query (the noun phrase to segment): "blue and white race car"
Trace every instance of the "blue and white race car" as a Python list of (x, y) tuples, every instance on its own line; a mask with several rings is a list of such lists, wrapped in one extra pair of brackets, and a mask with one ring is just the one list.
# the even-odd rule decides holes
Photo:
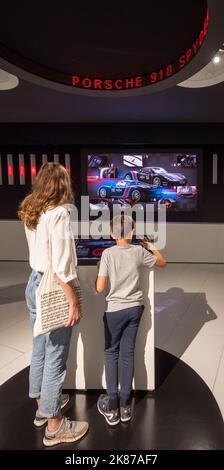
[(135, 202), (149, 202), (162, 204), (166, 204), (168, 207), (175, 206), (178, 199), (178, 195), (177, 192), (171, 189), (134, 181), (107, 181), (99, 186), (97, 192), (98, 196), (102, 199), (127, 199), (131, 200)]
[(101, 198), (124, 198), (131, 199), (135, 201), (146, 200), (148, 199), (149, 187), (147, 184), (133, 181), (116, 181), (110, 180), (112, 181), (105, 181), (98, 189), (98, 196)]

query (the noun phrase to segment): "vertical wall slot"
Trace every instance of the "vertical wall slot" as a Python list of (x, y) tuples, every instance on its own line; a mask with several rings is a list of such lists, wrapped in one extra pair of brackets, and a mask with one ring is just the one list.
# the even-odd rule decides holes
[(70, 154), (65, 154), (65, 166), (66, 170), (69, 175), (71, 174), (71, 165), (70, 158)]
[(3, 183), (2, 172), (2, 159), (0, 154), (0, 185), (4, 184)]
[(31, 180), (32, 184), (34, 183), (36, 175), (36, 155), (34, 154), (30, 154), (30, 164)]
[(213, 156), (212, 173), (212, 181), (214, 185), (217, 185), (218, 183), (218, 154), (214, 153)]
[(7, 164), (8, 180), (8, 184), (10, 185), (14, 185), (14, 171), (13, 162), (13, 158), (12, 154), (7, 154)]
[(46, 164), (48, 161), (48, 155), (46, 154), (42, 154), (42, 164)]
[(19, 175), (20, 185), (25, 185), (25, 169), (24, 154), (19, 154)]

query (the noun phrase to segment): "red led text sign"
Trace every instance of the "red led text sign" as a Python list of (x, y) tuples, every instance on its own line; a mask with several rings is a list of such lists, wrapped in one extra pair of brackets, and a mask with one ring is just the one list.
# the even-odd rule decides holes
[(179, 57), (177, 61), (172, 64), (168, 64), (159, 70), (150, 72), (147, 74), (126, 78), (111, 79), (109, 78), (105, 79), (76, 75), (72, 75), (71, 80), (72, 86), (78, 88), (94, 90), (115, 91), (133, 89), (151, 85), (163, 80), (171, 76), (184, 68), (195, 56), (202, 45), (207, 34), (209, 21), (209, 15), (207, 10), (206, 18), (199, 35), (194, 43), (183, 53)]

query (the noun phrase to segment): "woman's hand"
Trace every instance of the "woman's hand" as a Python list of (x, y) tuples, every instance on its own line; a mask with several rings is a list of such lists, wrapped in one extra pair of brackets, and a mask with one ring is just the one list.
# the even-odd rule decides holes
[(69, 308), (69, 316), (68, 321), (65, 325), (65, 327), (71, 327), (75, 325), (76, 324), (78, 324), (81, 318), (79, 306), (75, 304), (71, 304)]

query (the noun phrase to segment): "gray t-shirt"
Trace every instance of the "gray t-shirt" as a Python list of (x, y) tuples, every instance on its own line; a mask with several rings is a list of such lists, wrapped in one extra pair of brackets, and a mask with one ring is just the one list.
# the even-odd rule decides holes
[(109, 279), (110, 288), (106, 297), (107, 303), (107, 311), (116, 311), (130, 307), (141, 305), (143, 305), (143, 293), (140, 284), (140, 270), (142, 266), (148, 266), (150, 269), (156, 262), (156, 257), (140, 245), (136, 245), (130, 244), (130, 245), (123, 247), (116, 245), (110, 248), (104, 250), (102, 254), (98, 276), (107, 276)]

